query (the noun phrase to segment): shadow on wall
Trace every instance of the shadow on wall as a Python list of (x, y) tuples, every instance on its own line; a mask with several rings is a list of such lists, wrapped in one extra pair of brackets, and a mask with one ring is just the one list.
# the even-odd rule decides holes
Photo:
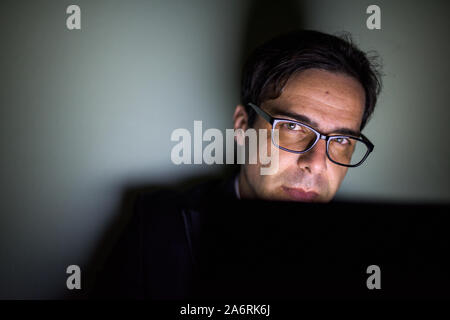
[[(121, 204), (113, 215), (114, 219), (107, 229), (100, 242), (96, 244), (93, 255), (88, 259), (87, 272), (84, 277), (85, 281), (84, 286), (88, 290), (83, 290), (84, 294), (76, 293), (70, 293), (65, 298), (71, 299), (88, 298), (89, 290), (94, 285), (96, 274), (101, 273), (101, 268), (112, 249), (133, 213), (133, 206), (136, 198), (139, 193), (144, 192), (155, 191), (164, 188), (169, 188), (177, 190), (184, 190), (193, 186), (199, 183), (214, 179), (223, 179), (232, 176), (237, 173), (239, 169), (239, 165), (224, 165), (220, 175), (215, 175), (199, 176), (195, 178), (184, 181), (176, 185), (139, 185), (125, 186), (122, 193)], [(247, 15), (243, 24), (241, 49), (235, 73), (240, 78), (235, 80), (240, 84), (241, 71), (246, 60), (249, 55), (257, 46), (279, 34), (295, 29), (302, 28), (302, 20), (301, 11), (297, 1), (285, 1), (282, 6), (276, 2), (268, 0), (259, 1), (254, 0), (249, 4)]]
[(256, 47), (268, 40), (280, 34), (296, 29), (300, 29), (304, 27), (302, 23), (303, 19), (301, 7), (298, 1), (294, 1), (290, 0), (282, 2), (282, 6), (279, 2), (268, 0), (260, 0), (262, 1), (253, 0), (248, 9), (247, 16), (243, 24), (243, 34), (241, 46), (241, 53), (239, 69), (239, 75), (248, 56)]

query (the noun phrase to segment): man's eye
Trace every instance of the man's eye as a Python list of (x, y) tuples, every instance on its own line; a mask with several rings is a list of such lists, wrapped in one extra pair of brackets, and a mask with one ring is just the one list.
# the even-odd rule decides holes
[(350, 144), (350, 143), (349, 139), (345, 138), (338, 138), (334, 139), (337, 140), (335, 141), (342, 145), (346, 145)]
[(286, 129), (293, 130), (301, 130), (301, 128), (298, 124), (292, 123), (287, 123), (284, 125), (288, 128)]

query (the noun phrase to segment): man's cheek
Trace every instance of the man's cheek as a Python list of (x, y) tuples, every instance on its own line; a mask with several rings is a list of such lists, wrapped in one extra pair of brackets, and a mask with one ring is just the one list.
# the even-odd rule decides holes
[[(279, 165), (279, 153), (280, 149), (271, 143), (270, 135), (267, 135), (268, 131), (265, 129), (260, 129), (260, 134), (258, 135), (262, 138), (259, 141), (258, 152), (259, 150), (259, 162), (261, 165), (261, 175), (275, 175), (278, 173)], [(277, 130), (272, 138), (277, 144), (278, 140), (278, 133)]]
[(339, 175), (337, 179), (338, 180), (337, 183), (337, 187), (338, 189), (344, 179), (348, 170), (348, 168), (346, 167), (342, 167), (342, 166), (338, 168), (339, 170)]
[(330, 196), (332, 199), (337, 192), (346, 174), (347, 170), (347, 168), (342, 167), (344, 168), (336, 168), (328, 182), (330, 191)]
[(282, 176), (285, 171), (289, 169), (289, 171), (294, 172), (296, 172), (296, 170), (299, 170), (297, 162), (298, 156), (297, 154), (291, 153), (280, 149), (280, 151), (278, 157), (279, 163), (278, 161), (279, 166), (278, 175)]

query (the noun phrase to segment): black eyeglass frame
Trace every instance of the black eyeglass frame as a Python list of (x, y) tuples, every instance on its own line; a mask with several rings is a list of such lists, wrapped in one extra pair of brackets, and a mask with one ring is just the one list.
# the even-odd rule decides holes
[[(363, 163), (367, 158), (370, 153), (374, 150), (374, 146), (372, 142), (365, 136), (361, 133), (361, 137), (357, 137), (348, 135), (325, 135), (310, 126), (298, 121), (289, 119), (275, 118), (253, 103), (247, 104), (254, 109), (258, 115), (262, 116), (261, 117), (272, 125), (272, 143), (277, 147), (285, 151), (298, 154), (302, 154), (307, 152), (311, 150), (317, 143), (321, 139), (326, 141), (326, 153), (329, 160), (335, 164), (347, 167), (357, 167)], [(303, 151), (297, 151), (288, 149), (281, 146), (277, 144), (273, 141), (274, 131), (277, 123), (282, 121), (294, 123), (306, 127), (312, 131), (316, 134), (316, 139), (312, 145), (307, 149)], [(356, 164), (346, 164), (340, 163), (332, 159), (329, 154), (329, 145), (330, 141), (338, 138), (348, 138), (348, 137), (359, 141), (363, 143), (367, 146), (367, 151), (363, 158)]]

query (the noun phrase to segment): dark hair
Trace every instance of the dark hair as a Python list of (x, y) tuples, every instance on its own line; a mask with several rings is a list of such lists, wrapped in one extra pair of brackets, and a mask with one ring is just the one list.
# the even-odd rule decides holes
[(255, 49), (248, 59), (243, 69), (241, 89), (241, 102), (245, 107), (249, 116), (249, 126), (253, 125), (255, 118), (255, 111), (247, 105), (251, 102), (260, 105), (267, 100), (278, 98), (281, 94), (282, 89), (293, 74), (308, 69), (315, 68), (335, 72), (339, 72), (353, 77), (360, 82), (365, 91), (365, 108), (360, 130), (363, 129), (374, 110), (378, 96), (381, 90), (381, 78), (376, 56), (370, 57), (356, 47), (353, 43), (349, 34), (345, 34), (340, 37), (310, 30), (297, 30), (274, 38)]

